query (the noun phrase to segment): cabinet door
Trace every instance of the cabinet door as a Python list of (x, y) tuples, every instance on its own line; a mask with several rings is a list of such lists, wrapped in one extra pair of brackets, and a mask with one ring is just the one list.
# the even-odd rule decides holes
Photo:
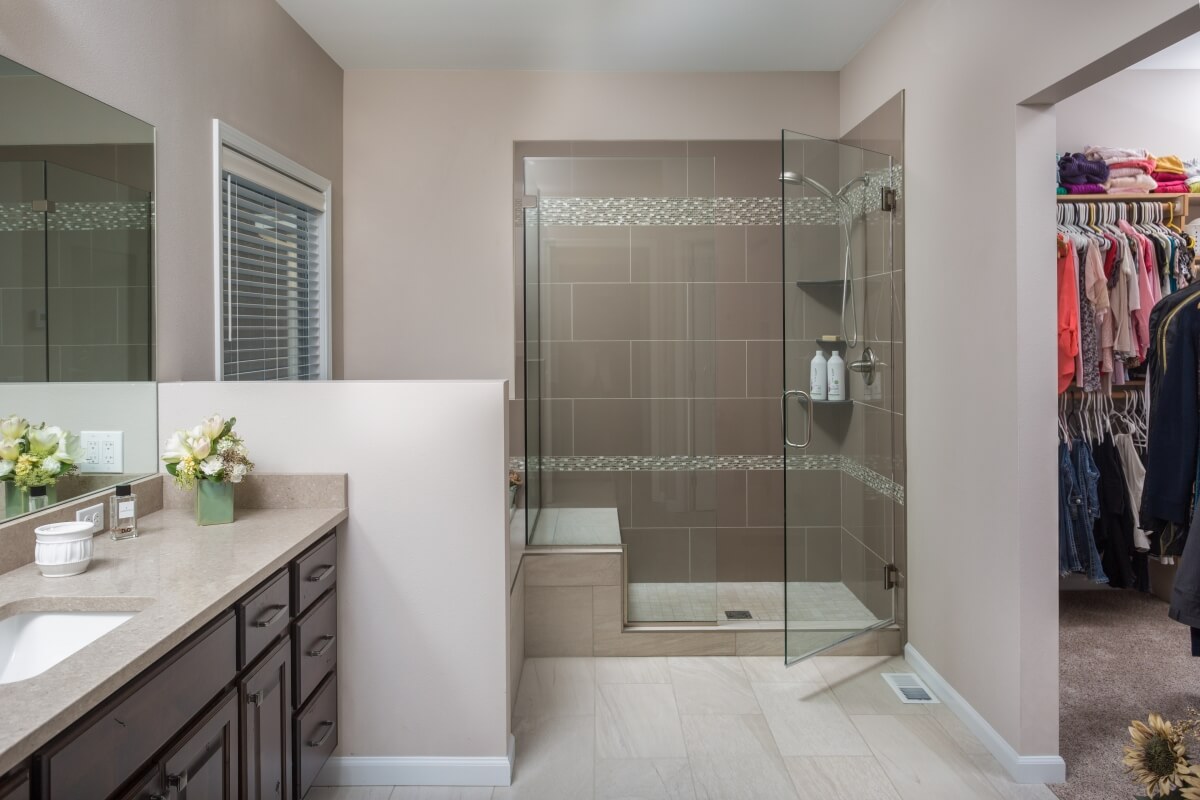
[(30, 800), (31, 796), (29, 774), (27, 770), (6, 778), (0, 778), (0, 800)]
[(222, 697), (217, 707), (183, 735), (182, 739), (164, 760), (164, 768), (169, 800), (237, 800), (239, 793), (238, 777), (239, 741), (238, 696), (236, 690), (231, 690)]
[(136, 787), (123, 797), (123, 800), (164, 800), (166, 795), (160, 771), (156, 765), (152, 770), (141, 777), (136, 783)]
[(291, 726), (290, 701), (291, 639), (284, 638), (241, 680), (241, 691), (243, 720), (242, 733), (243, 800), (284, 800), (290, 797), (288, 784), (291, 774)]

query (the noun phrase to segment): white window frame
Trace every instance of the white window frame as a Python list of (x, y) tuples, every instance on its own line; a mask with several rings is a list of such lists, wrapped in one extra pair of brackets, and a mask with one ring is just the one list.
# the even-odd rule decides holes
[(224, 381), (223, 354), (224, 305), (223, 300), (223, 208), (222, 149), (227, 147), (322, 193), (324, 197), (324, 208), (319, 224), (320, 247), (318, 253), (320, 328), (319, 333), (320, 361), (319, 380), (330, 380), (332, 368), (332, 289), (331, 285), (332, 227), (332, 182), (218, 119), (213, 119), (213, 222), (214, 330), (214, 362), (216, 381)]

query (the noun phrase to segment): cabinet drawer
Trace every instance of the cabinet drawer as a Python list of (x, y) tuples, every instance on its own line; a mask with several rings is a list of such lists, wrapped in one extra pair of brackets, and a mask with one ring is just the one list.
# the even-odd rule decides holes
[(337, 677), (336, 672), (327, 677), (308, 704), (296, 714), (294, 740), (297, 753), (295, 757), (297, 796), (302, 797), (306, 794), (326, 761), (336, 746), (338, 741), (337, 718)]
[(28, 770), (23, 770), (6, 778), (0, 778), (0, 800), (31, 800), (30, 781)]
[(275, 638), (287, 630), (290, 619), (290, 608), (287, 570), (282, 570), (253, 593), (236, 604), (239, 621), (239, 668), (244, 667), (255, 660)]
[(336, 533), (332, 533), (295, 560), (293, 567), (293, 597), (296, 614), (303, 613), (312, 603), (334, 584), (336, 577), (337, 555), (337, 542)]
[(337, 614), (336, 591), (332, 591), (321, 599), (296, 623), (292, 638), (294, 651), (293, 657), (296, 673), (294, 684), (294, 707), (300, 708), (325, 676), (333, 670), (336, 664), (337, 652), (336, 634), (337, 630)]
[(102, 800), (113, 793), (173, 737), (236, 677), (236, 619), (230, 610), (201, 635), (164, 659), (88, 720), (76, 726), (66, 741), (52, 746), (43, 758), (43, 793), (50, 800)]

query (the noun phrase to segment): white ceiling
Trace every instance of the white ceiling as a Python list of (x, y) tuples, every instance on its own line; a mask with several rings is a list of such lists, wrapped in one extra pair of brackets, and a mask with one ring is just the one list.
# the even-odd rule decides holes
[(644, 71), (840, 70), (901, 6), (900, 0), (277, 0), (343, 68), (440, 69), (498, 69)]
[(1200, 34), (1196, 34), (1134, 65), (1129, 69), (1200, 69)]

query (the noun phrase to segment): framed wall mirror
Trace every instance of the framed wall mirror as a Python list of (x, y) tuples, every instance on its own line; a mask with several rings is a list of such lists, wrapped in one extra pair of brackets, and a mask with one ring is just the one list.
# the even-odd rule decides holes
[[(155, 132), (151, 125), (10, 60), (0, 57), (0, 485), (4, 499), (2, 519), (23, 514), (43, 504), (69, 500), (157, 471), (157, 408), (154, 378), (154, 248)], [(33, 486), (46, 485), (45, 500), (30, 500), (43, 494)]]

